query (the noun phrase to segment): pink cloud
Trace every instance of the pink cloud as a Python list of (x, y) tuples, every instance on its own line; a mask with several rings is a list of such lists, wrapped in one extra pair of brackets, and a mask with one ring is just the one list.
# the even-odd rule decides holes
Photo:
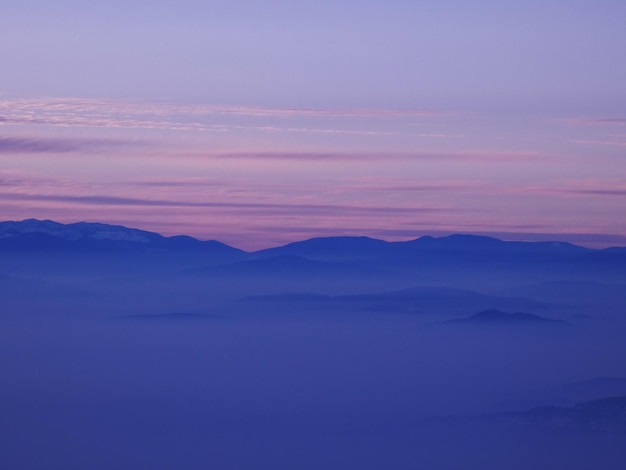
[(376, 135), (389, 133), (377, 130), (364, 131), (336, 128), (314, 128), (279, 125), (262, 126), (207, 122), (207, 118), (232, 116), (283, 120), (289, 118), (301, 118), (305, 117), (326, 118), (445, 118), (455, 113), (416, 109), (347, 109), (335, 108), (321, 109), (309, 108), (280, 108), (245, 106), (207, 105), (188, 105), (165, 102), (151, 102), (102, 100), (69, 98), (67, 99), (40, 99), (0, 100), (0, 124), (35, 124), (70, 127), (76, 126), (85, 127), (160, 129), (179, 130), (195, 130), (220, 132), (245, 128), (271, 132), (281, 131), (292, 132), (370, 134)]
[(136, 144), (127, 141), (98, 139), (92, 139), (76, 138), (72, 139), (62, 138), (11, 137), (0, 137), (0, 155), (7, 154), (22, 154), (37, 153), (35, 154), (50, 153), (54, 154), (63, 153), (72, 153), (90, 151), (88, 152), (99, 151), (114, 147), (127, 146)]
[(565, 195), (598, 196), (615, 196), (622, 197), (626, 195), (626, 185), (623, 181), (615, 179), (585, 179), (583, 180), (575, 180), (549, 183), (543, 186), (537, 186), (518, 188), (519, 192), (538, 194), (561, 194)]
[(599, 140), (573, 140), (572, 142), (580, 144), (591, 145), (604, 145), (615, 146), (626, 147), (626, 141)]
[(235, 209), (241, 211), (251, 210), (256, 212), (269, 211), (275, 214), (294, 214), (298, 215), (305, 214), (309, 215), (318, 214), (362, 214), (383, 212), (399, 214), (436, 212), (449, 209), (430, 207), (388, 207), (330, 204), (287, 204), (252, 202), (196, 201), (182, 200), (161, 200), (101, 195), (75, 195), (8, 193), (0, 193), (0, 201), (37, 201), (49, 203), (69, 203), (90, 206), (120, 206), (155, 207), (189, 207), (227, 209)]
[(293, 161), (356, 162), (370, 161), (375, 162), (404, 161), (438, 161), (445, 160), (463, 162), (517, 163), (516, 162), (546, 159), (546, 155), (536, 152), (510, 151), (506, 150), (500, 151), (489, 150), (485, 151), (475, 150), (477, 151), (425, 152), (396, 152), (392, 151), (384, 152), (349, 151), (321, 152), (264, 151), (260, 152), (249, 151), (229, 152), (194, 152), (177, 155), (194, 158), (230, 160), (256, 160), (260, 161), (275, 160)]
[(567, 119), (563, 121), (574, 124), (587, 125), (616, 125), (620, 126), (622, 125), (626, 125), (626, 118), (617, 117), (619, 118), (579, 118)]

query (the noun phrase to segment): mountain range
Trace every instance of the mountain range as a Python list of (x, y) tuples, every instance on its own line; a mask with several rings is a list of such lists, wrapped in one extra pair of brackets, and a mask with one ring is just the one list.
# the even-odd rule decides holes
[[(612, 257), (621, 258), (626, 252), (626, 247), (615, 247), (597, 250), (557, 241), (551, 242), (531, 242), (505, 241), (485, 236), (455, 234), (442, 237), (423, 236), (414, 240), (399, 242), (390, 242), (367, 237), (348, 237), (344, 236), (315, 238), (291, 243), (281, 246), (247, 253), (255, 258), (262, 258), (284, 255), (300, 256), (320, 260), (342, 261), (403, 256), (410, 253), (420, 255), (449, 253), (464, 256), (472, 255), (479, 256), (491, 255), (504, 256), (542, 257), (552, 259), (577, 259), (594, 254), (604, 258)], [(59, 250), (64, 248), (97, 250), (132, 249), (183, 251), (188, 250), (210, 250), (239, 254), (243, 251), (215, 240), (202, 241), (186, 235), (166, 237), (153, 232), (116, 225), (83, 222), (64, 224), (49, 220), (26, 219), (22, 221), (10, 221), (0, 222), (0, 249)]]
[(476, 281), (487, 275), (489, 285), (495, 287), (499, 281), (509, 276), (524, 277), (535, 282), (588, 280), (590, 273), (597, 272), (596, 281), (608, 281), (626, 276), (626, 248), (593, 249), (562, 242), (527, 242), (505, 241), (490, 237), (470, 235), (452, 235), (438, 238), (427, 236), (404, 242), (391, 242), (365, 237), (335, 237), (315, 238), (248, 253), (215, 240), (201, 241), (188, 236), (165, 237), (156, 233), (122, 226), (84, 222), (64, 224), (48, 220), (28, 219), (20, 222), (0, 222), (0, 253), (11, 274), (28, 274), (26, 266), (31, 265), (37, 273), (56, 269), (61, 259), (64, 266), (78, 273), (98, 269), (101, 273), (114, 272), (140, 273), (144, 275), (175, 274), (192, 278), (256, 278), (263, 276), (290, 280), (304, 278), (324, 280), (349, 278), (353, 279), (388, 280), (397, 288), (414, 285), (416, 281), (437, 285)]

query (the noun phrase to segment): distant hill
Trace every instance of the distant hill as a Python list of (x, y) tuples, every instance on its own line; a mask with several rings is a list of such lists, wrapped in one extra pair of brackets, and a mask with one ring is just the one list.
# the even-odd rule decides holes
[(374, 259), (382, 256), (395, 258), (410, 255), (418, 255), (435, 254), (439, 256), (468, 254), (484, 256), (497, 254), (500, 258), (504, 255), (517, 257), (525, 256), (556, 258), (570, 258), (593, 252), (594, 250), (562, 242), (509, 242), (490, 237), (470, 235), (451, 235), (439, 238), (428, 236), (424, 236), (414, 240), (403, 242), (388, 242), (367, 237), (334, 237), (316, 238), (292, 243), (279, 247), (253, 252), (257, 256), (274, 256), (278, 254), (291, 254), (319, 259), (334, 258), (338, 256), (345, 260), (350, 259)]
[(600, 250), (596, 250), (588, 253), (580, 260), (590, 266), (594, 266), (606, 268), (623, 268), (626, 264), (626, 247), (613, 247)]
[(626, 396), (626, 378), (618, 377), (594, 377), (594, 378), (547, 388), (536, 389), (529, 391), (521, 392), (511, 399), (501, 404), (501, 409), (506, 410), (518, 409), (520, 410), (543, 406), (569, 407), (581, 402), (590, 401), (609, 396)]
[[(626, 283), (602, 283), (589, 280), (585, 281), (555, 281), (522, 285), (498, 291), (501, 296), (517, 296), (531, 298), (541, 301), (558, 303), (563, 305), (592, 306), (605, 312), (616, 309), (618, 315), (621, 311), (619, 306), (626, 304)], [(615, 282), (621, 279), (614, 276), (611, 281)]]
[(292, 255), (305, 256), (317, 259), (356, 259), (370, 256), (379, 252), (388, 252), (393, 243), (367, 237), (321, 237), (290, 243), (283, 246), (258, 251), (253, 254), (261, 257), (283, 255)]
[(473, 416), (455, 415), (433, 418), (432, 422), (446, 425), (459, 424), (479, 426), (482, 433), (486, 430), (485, 426), (493, 426), (502, 432), (517, 428), (522, 429), (529, 429), (534, 432), (541, 430), (549, 432), (577, 432), (600, 434), (626, 434), (626, 396), (620, 395), (606, 397), (577, 403), (571, 406), (538, 406), (519, 411), (508, 411), (482, 414)]
[(517, 306), (530, 305), (535, 303), (522, 298), (512, 298), (492, 296), (464, 289), (445, 287), (416, 287), (406, 289), (367, 294), (330, 296), (307, 293), (290, 293), (252, 296), (241, 299), (242, 301), (253, 302), (274, 303), (277, 309), (283, 306), (290, 308), (294, 306), (311, 308), (363, 310), (386, 312), (435, 313), (448, 314), (467, 310), (469, 308), (483, 308), (488, 305)]
[(453, 251), (496, 252), (502, 253), (507, 252), (527, 255), (531, 254), (538, 255), (576, 256), (593, 251), (593, 250), (568, 243), (555, 241), (549, 242), (529, 242), (507, 241), (500, 240), (492, 237), (460, 234), (452, 235), (438, 238), (429, 236), (424, 236), (412, 241), (404, 242), (404, 244), (424, 250)]
[(551, 319), (533, 314), (521, 312), (509, 313), (494, 309), (488, 309), (479, 312), (469, 317), (449, 320), (443, 323), (452, 324), (487, 325), (522, 325), (545, 324), (564, 324), (563, 321)]
[(505, 273), (514, 271), (521, 275), (531, 274), (530, 278), (541, 281), (563, 278), (567, 279), (588, 278), (589, 269), (599, 273), (598, 279), (604, 280), (603, 274), (606, 266), (610, 265), (612, 270), (626, 275), (626, 263), (622, 262), (619, 250), (605, 252), (610, 261), (599, 263), (590, 261), (585, 257), (598, 251), (562, 242), (522, 242), (504, 241), (490, 237), (460, 234), (441, 237), (425, 236), (405, 242), (389, 242), (366, 237), (328, 237), (305, 240), (251, 253), (252, 257), (261, 258), (285, 255), (293, 255), (319, 261), (350, 263), (357, 266), (391, 272), (414, 279), (419, 277), (428, 278), (435, 283), (444, 283), (446, 279), (456, 282), (462, 282), (470, 276), (478, 279), (482, 274), (500, 272)]
[(492, 420), (513, 424), (529, 425), (545, 429), (571, 431), (577, 431), (599, 433), (626, 433), (626, 396), (619, 396), (599, 399), (581, 403), (568, 407), (545, 406), (533, 408), (522, 412), (499, 413), (488, 417)]

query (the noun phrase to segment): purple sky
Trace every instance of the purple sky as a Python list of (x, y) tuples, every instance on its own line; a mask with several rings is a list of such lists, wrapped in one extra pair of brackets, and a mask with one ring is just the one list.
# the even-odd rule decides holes
[(455, 232), (492, 234), (508, 239), (561, 239), (591, 246), (626, 245), (626, 63), (624, 59), (626, 4), (623, 0), (567, 1), (309, 1), (112, 1), (107, 2), (6, 0), (0, 18), (0, 219), (49, 218), (65, 223), (83, 220), (122, 224), (172, 235), (184, 233), (252, 249), (319, 235), (368, 235), (394, 241)]

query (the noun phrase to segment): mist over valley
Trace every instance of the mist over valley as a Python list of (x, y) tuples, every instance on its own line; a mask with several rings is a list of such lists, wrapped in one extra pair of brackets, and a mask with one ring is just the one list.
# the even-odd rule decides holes
[(163, 237), (154, 233), (103, 224), (60, 224), (49, 221), (0, 222), (1, 361), (2, 459), (8, 468), (204, 468), (208, 465), (225, 468), (415, 468), (415, 461), (428, 468), (578, 468), (611, 468), (626, 461), (624, 408), (626, 359), (626, 267), (618, 249), (596, 250), (558, 242), (523, 243), (466, 235), (393, 242), (357, 237), (314, 239), (251, 253), (213, 241), (199, 241), (190, 237)]

